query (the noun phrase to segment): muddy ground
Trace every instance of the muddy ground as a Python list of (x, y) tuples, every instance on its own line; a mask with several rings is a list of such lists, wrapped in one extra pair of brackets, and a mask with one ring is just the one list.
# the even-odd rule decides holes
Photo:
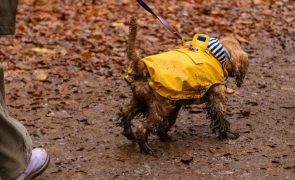
[[(155, 156), (148, 156), (140, 154), (137, 146), (121, 135), (121, 129), (115, 126), (115, 118), (119, 108), (127, 104), (132, 93), (122, 78), (126, 67), (125, 49), (128, 30), (128, 21), (132, 15), (137, 15), (140, 27), (139, 31), (140, 53), (145, 56), (177, 47), (176, 39), (132, 0), (114, 1), (71, 1), (53, 0), (50, 4), (44, 0), (21, 0), (17, 19), (17, 32), (15, 37), (9, 40), (1, 38), (1, 51), (0, 60), (5, 69), (6, 89), (6, 97), (11, 115), (21, 121), (28, 128), (35, 145), (45, 147), (51, 156), (50, 166), (38, 180), (47, 179), (161, 179), (295, 179), (295, 22), (295, 2), (291, 0), (277, 1), (265, 0), (213, 1), (191, 0), (149, 1), (152, 7), (162, 14), (171, 24), (189, 37), (198, 31), (218, 37), (227, 34), (234, 34), (241, 42), (244, 49), (250, 54), (250, 68), (243, 87), (239, 90), (240, 94), (229, 96), (227, 106), (227, 118), (231, 122), (233, 130), (240, 132), (241, 136), (238, 140), (219, 140), (210, 132), (209, 123), (202, 109), (190, 106), (183, 109), (170, 133), (173, 138), (172, 142), (162, 143), (155, 137), (150, 138), (151, 145), (156, 151)], [(230, 87), (235, 88), (234, 84), (230, 82)]]

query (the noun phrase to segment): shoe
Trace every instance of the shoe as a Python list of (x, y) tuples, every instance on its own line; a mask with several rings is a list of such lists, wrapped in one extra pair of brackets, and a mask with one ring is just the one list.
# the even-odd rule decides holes
[(49, 156), (46, 151), (42, 148), (34, 148), (32, 151), (31, 159), (29, 164), (27, 168), (23, 174), (16, 179), (17, 180), (30, 180), (43, 173), (47, 167), (49, 163)]

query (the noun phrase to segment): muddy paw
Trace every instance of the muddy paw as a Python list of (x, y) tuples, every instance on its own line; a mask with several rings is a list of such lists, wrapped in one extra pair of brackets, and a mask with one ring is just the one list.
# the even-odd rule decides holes
[(233, 140), (239, 138), (240, 134), (239, 136), (239, 133), (232, 132), (228, 131), (230, 132), (223, 132), (219, 134), (218, 138), (221, 139), (229, 139)]
[(172, 138), (167, 134), (160, 134), (162, 135), (158, 135), (160, 141), (163, 142), (168, 142), (172, 141)]
[(121, 133), (129, 140), (131, 141), (135, 141), (136, 138), (135, 137), (133, 133), (131, 132), (125, 132)]
[(122, 120), (124, 118), (120, 115), (119, 114), (115, 120), (116, 123), (115, 123), (117, 127), (123, 127), (123, 123)]
[(240, 134), (239, 136), (239, 133), (233, 132), (226, 132), (227, 139), (232, 139), (233, 140), (239, 138)]
[(154, 150), (153, 152), (152, 147), (151, 149), (147, 143), (141, 143), (143, 144), (139, 144), (140, 150), (141, 153), (144, 154), (149, 155), (153, 155), (154, 154)]

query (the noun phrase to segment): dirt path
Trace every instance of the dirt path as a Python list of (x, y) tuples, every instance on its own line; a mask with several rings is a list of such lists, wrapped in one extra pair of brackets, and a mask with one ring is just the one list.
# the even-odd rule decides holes
[[(189, 106), (181, 112), (176, 124), (170, 133), (174, 141), (167, 143), (160, 143), (156, 137), (152, 137), (151, 144), (157, 151), (155, 156), (145, 156), (139, 153), (137, 147), (122, 136), (121, 130), (115, 126), (116, 114), (121, 106), (129, 102), (130, 91), (123, 79), (123, 75), (127, 62), (124, 57), (126, 35), (128, 30), (128, 22), (131, 12), (137, 11), (140, 27), (141, 54), (148, 55), (175, 47), (175, 39), (151, 17), (136, 8), (135, 4), (129, 0), (98, 2), (94, 6), (90, 3), (63, 3), (63, 1), (54, 1), (49, 5), (44, 1), (38, 0), (33, 7), (33, 1), (22, 0), (19, 10), (18, 21), (18, 31), (13, 46), (4, 40), (1, 46), (6, 58), (0, 58), (2, 64), (5, 68), (7, 99), (11, 115), (24, 123), (31, 134), (36, 146), (44, 146), (52, 156), (49, 168), (39, 179), (182, 179), (295, 179), (295, 38), (295, 13), (295, 3), (287, 0), (275, 4), (271, 1), (235, 1), (223, 0), (218, 3), (197, 1), (155, 1), (156, 7), (174, 25), (190, 36), (195, 32), (203, 32), (215, 35), (230, 33), (237, 35), (250, 57), (251, 64), (244, 86), (240, 91), (240, 95), (230, 96), (228, 100), (228, 117), (233, 129), (241, 133), (241, 137), (234, 141), (219, 141), (209, 131), (209, 122), (201, 110)], [(122, 14), (127, 14), (125, 18)]]

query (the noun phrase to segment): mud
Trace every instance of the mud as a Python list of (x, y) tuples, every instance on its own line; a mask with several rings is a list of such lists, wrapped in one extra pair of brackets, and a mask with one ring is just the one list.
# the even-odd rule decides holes
[[(121, 129), (115, 126), (116, 115), (120, 107), (128, 103), (131, 93), (123, 78), (127, 62), (124, 53), (128, 27), (127, 23), (132, 11), (137, 11), (140, 24), (141, 55), (147, 55), (175, 47), (175, 39), (142, 10), (137, 9), (133, 2), (125, 0), (121, 2), (113, 1), (107, 2), (68, 4), (64, 8), (59, 7), (61, 1), (53, 1), (51, 5), (46, 5), (39, 1), (33, 6), (33, 1), (21, 1), (17, 33), (13, 46), (5, 41), (2, 51), (5, 55), (1, 62), (5, 69), (7, 100), (11, 115), (24, 123), (31, 135), (35, 146), (45, 147), (51, 156), (50, 166), (44, 174), (37, 179), (159, 179), (295, 179), (295, 47), (294, 24), (287, 26), (290, 30), (286, 32), (275, 27), (279, 14), (285, 12), (284, 5), (273, 7), (271, 15), (260, 21), (266, 24), (273, 23), (271, 28), (255, 26), (256, 21), (250, 18), (250, 24), (238, 22), (243, 18), (236, 4), (229, 10), (230, 1), (221, 1), (217, 7), (238, 19), (234, 24), (242, 30), (224, 30), (225, 25), (212, 24), (194, 27), (192, 23), (201, 23), (194, 17), (190, 18), (196, 9), (200, 13), (208, 13), (208, 9), (214, 2), (209, 0), (206, 6), (201, 4), (192, 9), (187, 3), (191, 1), (180, 1), (185, 6), (183, 12), (174, 4), (179, 1), (154, 1), (162, 6), (157, 7), (175, 26), (179, 21), (182, 31), (193, 34), (196, 30), (215, 34), (221, 32), (239, 34), (242, 45), (250, 55), (250, 68), (243, 87), (239, 90), (240, 94), (228, 96), (227, 117), (234, 130), (241, 133), (240, 139), (219, 141), (210, 131), (208, 122), (202, 109), (190, 105), (183, 109), (170, 133), (173, 142), (162, 143), (154, 135), (150, 140), (152, 148), (156, 150), (154, 157), (140, 154), (137, 146), (121, 135)], [(264, 5), (250, 6), (252, 1), (248, 1), (243, 7), (243, 13), (255, 14), (268, 7)], [(31, 47), (40, 47), (54, 50), (56, 54), (30, 52)], [(294, 2), (283, 1), (289, 4), (291, 12), (295, 10)], [(54, 27), (65, 28), (64, 32), (53, 31)], [(44, 74), (44, 79), (37, 75), (39, 70)], [(221, 16), (219, 20), (228, 20), (227, 16)], [(177, 12), (179, 19), (175, 19), (173, 12)], [(128, 18), (122, 17), (122, 13), (127, 14)], [(59, 27), (59, 21), (66, 21)], [(215, 11), (210, 11), (209, 18)], [(289, 17), (294, 21), (294, 14)], [(74, 22), (82, 23), (79, 27)], [(225, 26), (231, 28), (232, 23)], [(230, 87), (235, 88), (232, 81)], [(47, 24), (51, 25), (46, 31)]]

